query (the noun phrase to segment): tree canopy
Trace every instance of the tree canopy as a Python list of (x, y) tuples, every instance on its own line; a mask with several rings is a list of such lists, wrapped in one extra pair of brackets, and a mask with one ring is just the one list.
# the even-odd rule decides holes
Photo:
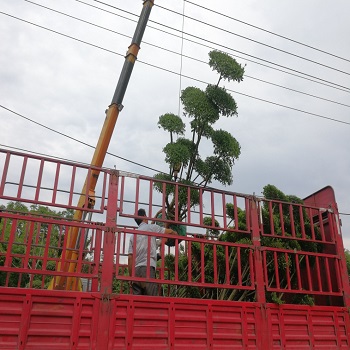
[[(237, 106), (234, 99), (224, 87), (218, 85), (223, 81), (234, 81), (239, 82), (243, 80), (244, 68), (233, 58), (227, 54), (213, 49), (209, 54), (209, 65), (219, 76), (217, 83), (208, 85), (205, 90), (191, 86), (185, 88), (180, 95), (183, 108), (183, 116), (189, 119), (190, 131), (186, 135), (186, 124), (181, 117), (171, 113), (166, 113), (159, 117), (158, 127), (169, 133), (170, 139), (163, 149), (165, 160), (169, 167), (169, 174), (156, 174), (155, 179), (171, 180), (190, 185), (206, 186), (216, 180), (223, 185), (229, 185), (233, 183), (232, 168), (241, 153), (240, 144), (232, 134), (225, 130), (215, 128), (215, 123), (222, 117), (231, 117), (237, 115)], [(167, 214), (169, 218), (174, 217), (174, 188), (170, 184), (166, 189)], [(205, 154), (200, 146), (205, 138), (212, 144), (212, 154)], [(180, 206), (178, 214), (181, 220), (186, 217), (186, 209)], [(155, 188), (160, 192), (164, 192), (164, 187), (155, 182)], [(194, 198), (200, 198), (193, 193), (192, 205), (199, 204)]]

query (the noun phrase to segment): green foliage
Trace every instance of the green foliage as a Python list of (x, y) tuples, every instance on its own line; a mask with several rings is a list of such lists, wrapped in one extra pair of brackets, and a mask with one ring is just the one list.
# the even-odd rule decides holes
[(232, 185), (233, 179), (230, 165), (222, 159), (214, 156), (209, 156), (203, 162), (200, 158), (196, 160), (195, 168), (198, 174), (205, 180), (205, 184), (210, 184), (214, 180), (218, 181), (224, 185)]
[[(7, 219), (0, 222), (0, 232), (4, 232), (3, 240), (0, 243), (0, 253), (7, 252), (10, 236), (13, 241), (11, 247), (11, 253), (12, 257), (11, 266), (21, 268), (28, 268), (33, 270), (33, 274), (0, 272), (0, 286), (19, 287), (27, 287), (31, 284), (33, 288), (42, 288), (47, 286), (50, 281), (51, 277), (37, 274), (42, 270), (54, 270), (56, 264), (54, 259), (59, 257), (61, 253), (61, 249), (64, 239), (64, 229), (58, 225), (27, 221), (14, 219), (14, 220)], [(46, 217), (69, 218), (73, 218), (73, 210), (57, 212), (43, 206), (37, 205), (31, 205), (29, 208), (21, 202), (9, 202), (5, 210), (22, 214), (27, 215)], [(33, 258), (27, 259), (27, 266), (24, 266), (24, 257), (27, 247), (30, 247), (30, 254)], [(5, 256), (0, 256), (0, 266), (4, 266), (5, 262)], [(44, 253), (49, 260), (44, 265)]]
[[(217, 228), (220, 228), (220, 225), (218, 221), (216, 220), (214, 220), (214, 224), (211, 217), (204, 217), (203, 222), (204, 225), (207, 226), (213, 226)], [(215, 237), (219, 235), (219, 230), (215, 229), (207, 228), (206, 232), (207, 236), (213, 236)]]
[[(260, 245), (264, 251), (266, 262), (267, 284), (272, 288), (286, 289), (286, 292), (265, 292), (267, 302), (275, 303), (280, 305), (285, 303), (314, 305), (315, 299), (312, 295), (289, 292), (290, 288), (299, 290), (297, 268), (298, 268), (302, 276), (309, 267), (312, 271), (316, 261), (315, 257), (306, 252), (322, 252), (321, 246), (311, 240), (311, 224), (305, 212), (301, 210), (303, 201), (296, 196), (286, 195), (273, 185), (264, 186), (264, 196), (286, 202), (281, 206), (273, 201), (271, 206), (266, 204), (261, 207), (261, 218), (263, 223), (269, 225), (271, 215), (274, 228), (274, 236), (264, 228), (265, 235), (260, 237)], [(204, 217), (203, 222), (207, 229), (207, 236), (203, 236), (203, 242), (192, 242), (184, 249), (179, 250), (179, 258), (178, 271), (180, 281), (188, 282), (189, 269), (191, 266), (191, 282), (200, 282), (204, 275), (204, 282), (209, 284), (214, 283), (214, 270), (216, 266), (218, 284), (227, 284), (234, 285), (238, 284), (238, 264), (240, 264), (241, 283), (245, 286), (251, 286), (250, 273), (251, 264), (250, 253), (254, 248), (251, 236), (247, 229), (247, 223), (250, 219), (245, 211), (229, 202), (226, 206), (226, 215), (232, 220), (227, 224), (231, 229), (225, 232), (220, 231), (219, 222), (214, 221), (215, 229), (209, 228), (214, 225), (212, 217)], [(255, 291), (232, 289), (200, 287), (176, 286), (169, 289), (170, 295), (189, 298), (206, 298), (222, 300), (249, 301), (255, 301)], [(165, 260), (165, 265), (169, 270), (170, 278), (174, 278), (175, 270), (175, 259), (173, 255), (168, 255)], [(291, 235), (290, 226), (291, 220), (295, 224), (297, 236), (294, 240)], [(350, 269), (350, 251), (345, 251), (348, 269)], [(304, 229), (304, 234), (301, 238), (301, 212), (303, 217)], [(319, 234), (316, 224), (313, 228), (316, 240)], [(234, 243), (240, 246), (225, 246), (225, 242)], [(281, 222), (285, 224), (283, 237), (281, 234)], [(291, 207), (289, 203), (293, 203), (297, 209)], [(217, 242), (214, 249), (213, 240)], [(227, 275), (227, 265), (230, 269)], [(305, 262), (308, 258), (308, 267)], [(216, 263), (213, 262), (216, 255)], [(191, 256), (191, 262), (187, 261)], [(278, 275), (278, 285), (276, 280)], [(186, 253), (190, 250), (191, 254)]]
[(219, 108), (210, 100), (205, 92), (198, 88), (194, 87), (188, 87), (182, 91), (181, 98), (183, 105), (184, 110), (186, 115), (193, 118), (198, 121), (198, 125), (196, 131), (200, 129), (203, 124), (212, 124), (216, 122), (219, 118)]
[(185, 130), (185, 125), (182, 121), (181, 118), (176, 115), (171, 113), (167, 113), (159, 117), (158, 126), (162, 128), (166, 131), (180, 135), (183, 135)]
[(235, 101), (232, 96), (228, 93), (227, 92), (225, 88), (223, 88), (216, 86), (212, 85), (208, 85), (206, 89), (206, 94), (209, 99), (210, 100), (217, 106), (219, 113), (223, 116), (230, 117), (236, 115), (237, 115), (237, 106)]
[(237, 63), (237, 61), (230, 56), (225, 53), (215, 50), (214, 50), (209, 53), (210, 60), (209, 58), (209, 66), (214, 70), (218, 72), (222, 78), (228, 81), (232, 81), (231, 80), (239, 82), (243, 80), (244, 71), (244, 67)]
[(350, 251), (346, 249), (344, 250), (345, 256), (347, 269), (349, 277), (350, 279)]
[[(222, 116), (228, 117), (237, 115), (237, 106), (235, 100), (223, 87), (218, 87), (221, 79), (229, 81), (239, 81), (243, 80), (244, 69), (233, 58), (226, 54), (218, 51), (213, 51), (209, 53), (210, 67), (219, 73), (219, 82), (215, 85), (208, 85), (205, 90), (190, 86), (184, 89), (181, 94), (181, 99), (183, 106), (184, 115), (190, 119), (191, 137), (185, 138), (185, 125), (180, 117), (171, 113), (167, 113), (159, 117), (158, 126), (170, 134), (170, 141), (163, 149), (165, 156), (165, 161), (169, 166), (169, 176), (156, 175), (155, 179), (177, 180), (181, 183), (195, 184), (195, 180), (201, 186), (205, 187), (214, 180), (224, 185), (232, 185), (232, 168), (241, 151), (239, 143), (229, 132), (222, 130), (215, 130), (213, 126)], [(155, 182), (155, 189), (161, 193), (165, 190), (168, 217), (175, 216), (174, 209), (178, 210), (177, 217), (185, 218), (188, 209), (187, 202), (183, 199), (177, 207), (174, 202), (175, 194), (175, 188), (167, 185), (166, 188)], [(212, 145), (212, 154), (201, 156), (200, 147), (202, 139), (207, 139)], [(193, 206), (198, 203), (197, 198), (190, 199)], [(175, 134), (178, 139), (173, 139)]]
[(281, 305), (285, 303), (281, 298), (281, 296), (278, 296), (276, 292), (272, 292), (271, 295), (271, 302), (275, 303), (279, 305)]
[(191, 155), (187, 147), (181, 144), (175, 143), (169, 143), (163, 148), (163, 152), (166, 154), (165, 160), (168, 164), (172, 165), (173, 164), (182, 163), (187, 164), (189, 160)]
[(236, 139), (228, 132), (224, 130), (220, 129), (220, 130), (213, 131), (212, 136), (211, 134), (211, 139), (213, 143), (214, 150), (214, 154), (222, 159), (230, 165), (233, 166), (233, 160), (238, 158), (240, 154), (240, 146)]

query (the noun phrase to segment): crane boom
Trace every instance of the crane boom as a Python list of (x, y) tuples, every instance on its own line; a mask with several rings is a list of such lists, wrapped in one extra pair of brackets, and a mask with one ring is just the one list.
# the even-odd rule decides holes
[[(142, 39), (152, 8), (154, 4), (154, 0), (147, 0), (143, 2), (143, 6), (131, 44), (128, 49), (120, 76), (110, 105), (107, 111), (105, 120), (91, 162), (91, 166), (100, 168), (103, 164), (119, 113), (123, 107), (122, 103), (132, 72), (138, 53)], [(94, 198), (96, 186), (100, 171), (94, 168), (87, 176), (79, 199), (77, 207), (82, 209), (75, 210), (73, 220), (79, 221), (82, 220), (84, 213), (84, 207), (93, 208), (95, 202)], [(67, 240), (67, 247), (63, 261), (58, 263), (56, 270), (66, 272), (73, 272), (76, 266), (75, 262), (78, 256), (77, 248), (78, 228), (69, 228)], [(61, 289), (74, 290), (79, 289), (79, 284), (71, 278), (60, 276), (56, 276), (51, 282), (48, 289)]]

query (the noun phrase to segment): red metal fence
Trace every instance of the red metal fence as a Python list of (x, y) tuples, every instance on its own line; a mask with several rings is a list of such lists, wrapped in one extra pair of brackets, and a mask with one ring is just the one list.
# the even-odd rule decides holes
[[(60, 349), (121, 349), (157, 345), (161, 348), (185, 348), (190, 342), (200, 348), (236, 348), (269, 349), (291, 348), (296, 344), (308, 349), (321, 344), (337, 349), (349, 347), (349, 319), (346, 308), (350, 307), (349, 288), (336, 204), (331, 189), (327, 188), (304, 203), (290, 203), (212, 189), (195, 187), (102, 168), (95, 194), (96, 208), (87, 210), (82, 221), (73, 221), (71, 213), (80, 194), (86, 177), (93, 169), (87, 166), (19, 153), (0, 150), (0, 206), (0, 320), (0, 340), (0, 347), (6, 349), (43, 349), (57, 339), (62, 342)], [(145, 235), (150, 242), (155, 233), (137, 231), (133, 220), (139, 208), (144, 208), (150, 221), (158, 214), (156, 221), (161, 224), (181, 225), (186, 227), (186, 236), (176, 236), (174, 248), (161, 244), (156, 279), (129, 276), (127, 269), (128, 244), (131, 235)], [(160, 297), (131, 296), (130, 281), (146, 281), (158, 283)], [(58, 278), (65, 278), (64, 289), (81, 291), (47, 291), (47, 287)], [(79, 233), (76, 245), (72, 248), (66, 243), (70, 227), (78, 227)], [(167, 216), (167, 192), (175, 204), (174, 217)], [(48, 327), (47, 334), (39, 327), (45, 320), (45, 313), (48, 321), (59, 325), (56, 329)], [(300, 332), (299, 340), (292, 334), (297, 328)], [(322, 198), (322, 208), (317, 203), (317, 198)], [(142, 324), (152, 326), (147, 332)], [(80, 323), (73, 319), (79, 314)], [(66, 255), (70, 249), (75, 255)]]

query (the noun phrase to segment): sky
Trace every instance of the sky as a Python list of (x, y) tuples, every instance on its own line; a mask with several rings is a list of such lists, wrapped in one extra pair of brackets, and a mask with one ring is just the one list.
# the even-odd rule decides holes
[[(119, 116), (109, 148), (110, 153), (157, 170), (167, 172), (162, 150), (168, 141), (168, 135), (157, 127), (158, 117), (166, 113), (183, 114), (179, 99), (180, 91), (190, 85), (204, 89), (207, 83), (216, 83), (218, 77), (207, 64), (209, 50), (216, 49), (227, 52), (245, 67), (245, 78), (241, 83), (223, 82), (238, 104), (238, 117), (220, 119), (215, 126), (229, 131), (241, 144), (241, 155), (233, 168), (233, 184), (225, 188), (229, 191), (260, 195), (265, 185), (273, 184), (285, 193), (304, 198), (328, 185), (333, 186), (341, 215), (344, 246), (350, 250), (350, 167), (349, 146), (350, 119), (349, 115), (350, 69), (349, 23), (350, 3), (345, 0), (333, 2), (322, 0), (295, 1), (257, 0), (188, 1), (156, 0), (123, 102), (124, 107)], [(0, 8), (0, 147), (23, 150), (89, 164), (103, 124), (106, 109), (111, 102), (128, 47), (142, 9), (142, 1), (46, 0), (27, 1), (1, 0)], [(103, 166), (153, 176), (154, 171), (107, 154)], [(203, 153), (210, 153), (210, 145), (204, 145)], [(223, 188), (219, 183), (212, 183), (213, 187)], [(82, 141), (90, 147), (62, 135)]]

